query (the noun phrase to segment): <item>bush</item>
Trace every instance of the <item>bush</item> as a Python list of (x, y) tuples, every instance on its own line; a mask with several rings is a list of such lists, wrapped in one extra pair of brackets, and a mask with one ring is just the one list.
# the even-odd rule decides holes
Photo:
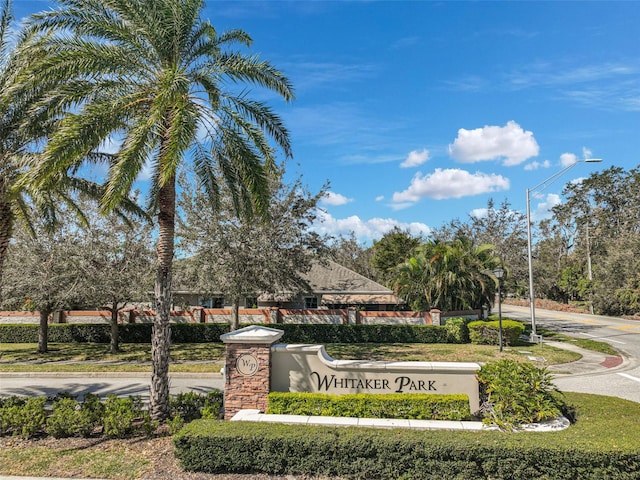
[(531, 363), (521, 363), (511, 360), (502, 360), (485, 364), (478, 373), (478, 379), (480, 383), (483, 404), (480, 409), (486, 414), (484, 422), (488, 424), (495, 424), (504, 429), (516, 429), (520, 424), (533, 423), (558, 417), (564, 409), (562, 400), (553, 394), (558, 389), (553, 385), (551, 374), (545, 369), (540, 369)]
[(103, 423), (103, 434), (109, 437), (122, 437), (139, 432), (150, 434), (153, 428), (150, 416), (148, 411), (143, 411), (140, 397), (136, 396), (131, 396), (127, 398), (119, 398), (114, 394), (110, 394), (104, 404)]
[(317, 344), (338, 343), (448, 343), (448, 337), (447, 329), (441, 326), (423, 325), (350, 325), (316, 324), (278, 324), (268, 326), (285, 331), (282, 339), (282, 343), (313, 343)]
[[(499, 321), (473, 321), (468, 324), (469, 334), (471, 343), (476, 344), (499, 345)], [(525, 332), (525, 326), (520, 322), (509, 320), (502, 320), (503, 340), (504, 344), (509, 345), (516, 345), (519, 341), (519, 337)]]
[(27, 398), (15, 397), (11, 397), (8, 399), (4, 399), (0, 405), (0, 434), (5, 435), (20, 435), (24, 438), (29, 438), (43, 432), (45, 423), (46, 416), (45, 405), (47, 400), (46, 397)]
[(171, 417), (180, 417), (183, 421), (187, 423), (200, 418), (219, 418), (221, 411), (223, 399), (223, 392), (215, 390), (205, 394), (201, 394), (196, 392), (187, 392), (179, 393), (170, 399)]
[(63, 397), (54, 401), (51, 415), (46, 419), (47, 433), (56, 438), (71, 437), (88, 437), (101, 425), (103, 408), (98, 396), (91, 394), (86, 394), (82, 404), (73, 398)]
[(580, 441), (581, 436), (570, 432), (530, 433), (506, 434), (502, 432), (462, 432), (394, 430), (347, 427), (326, 427), (198, 420), (186, 426), (174, 439), (176, 454), (185, 470), (212, 473), (248, 473), (261, 472), (276, 475), (294, 475), (351, 479), (436, 479), (483, 480), (488, 479), (529, 480), (533, 478), (561, 480), (603, 479), (632, 480), (640, 477), (637, 441), (634, 448), (611, 445), (607, 447), (590, 445), (591, 440)]
[[(451, 332), (442, 326), (422, 325), (337, 325), (315, 324), (278, 324), (267, 326), (285, 331), (282, 341), (286, 343), (312, 343), (316, 344), (337, 343), (449, 343)], [(85, 342), (102, 343), (110, 343), (110, 324), (52, 324), (49, 329), (49, 341), (53, 343), (81, 343)], [(229, 324), (171, 323), (171, 342), (176, 343), (198, 343), (221, 342), (220, 336), (229, 331)], [(0, 325), (0, 343), (36, 343), (38, 338), (38, 325)], [(119, 342), (124, 343), (150, 343), (152, 324), (122, 324), (119, 329)]]
[(453, 317), (446, 320), (444, 327), (448, 334), (449, 343), (464, 344), (469, 343), (469, 330), (468, 325), (472, 320), (460, 317)]
[(268, 395), (268, 408), (267, 413), (274, 414), (308, 415), (321, 416), (374, 418), (424, 419), (433, 420), (467, 420), (471, 418), (469, 399), (467, 395), (458, 394), (454, 395), (424, 394), (357, 394), (335, 395), (316, 393), (305, 393), (273, 392)]

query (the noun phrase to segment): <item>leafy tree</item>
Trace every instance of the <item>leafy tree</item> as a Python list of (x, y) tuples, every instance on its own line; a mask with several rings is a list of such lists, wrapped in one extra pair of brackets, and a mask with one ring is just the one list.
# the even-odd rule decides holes
[(32, 73), (33, 83), (43, 82), (55, 86), (39, 107), (46, 111), (66, 111), (44, 150), (45, 160), (28, 177), (36, 187), (45, 186), (62, 173), (92, 162), (91, 153), (114, 134), (122, 139), (122, 145), (111, 162), (102, 207), (105, 212), (119, 206), (146, 164), (153, 166), (150, 206), (156, 214), (159, 228), (155, 288), (156, 315), (152, 337), (152, 368), (150, 404), (153, 420), (165, 420), (169, 413), (169, 386), (168, 377), (170, 336), (169, 317), (172, 300), (172, 265), (174, 250), (177, 170), (189, 154), (209, 199), (215, 202), (220, 193), (220, 181), (226, 182), (237, 210), (265, 212), (268, 202), (267, 172), (275, 165), (273, 144), (291, 156), (288, 133), (277, 115), (264, 103), (250, 99), (246, 91), (238, 88), (238, 84), (247, 83), (274, 91), (286, 100), (294, 98), (288, 79), (267, 62), (231, 49), (235, 45), (249, 47), (253, 41), (244, 31), (236, 30), (220, 35), (210, 23), (200, 18), (205, 0), (58, 0), (60, 8), (36, 15), (30, 21), (29, 32), (40, 34), (39, 39), (25, 52), (38, 62)]
[[(612, 167), (601, 172), (595, 172), (580, 182), (567, 184), (564, 190), (566, 201), (553, 209), (553, 222), (566, 230), (568, 266), (582, 272), (581, 289), (574, 291), (574, 296), (581, 300), (592, 299), (595, 310), (605, 314), (616, 314), (635, 313), (633, 294), (639, 264), (640, 246), (637, 240), (640, 233), (640, 170), (636, 168), (626, 171), (619, 167)], [(589, 262), (592, 263), (593, 282), (588, 281)], [(546, 264), (550, 261), (543, 255), (539, 255), (538, 263)]]
[(367, 278), (376, 280), (376, 272), (371, 263), (372, 253), (372, 248), (367, 248), (357, 240), (354, 231), (348, 236), (340, 236), (332, 240), (328, 246), (328, 253), (330, 258), (337, 263)]
[(421, 244), (422, 238), (412, 236), (408, 230), (403, 230), (398, 227), (393, 227), (395, 228), (388, 232), (379, 240), (374, 242), (372, 248), (371, 263), (377, 273), (376, 278), (382, 283), (389, 286), (394, 279), (396, 267), (401, 264), (411, 256), (415, 248)]
[(230, 194), (223, 195), (217, 209), (213, 210), (206, 195), (199, 188), (191, 188), (184, 178), (179, 203), (181, 214), (178, 225), (181, 249), (191, 257), (184, 262), (186, 273), (182, 275), (191, 287), (204, 294), (222, 293), (231, 299), (232, 309), (231, 329), (237, 329), (239, 325), (238, 310), (242, 296), (258, 296), (265, 293), (271, 294), (294, 293), (311, 290), (304, 276), (325, 249), (325, 239), (309, 229), (317, 217), (317, 204), (325, 193), (324, 189), (315, 195), (310, 193), (298, 179), (289, 185), (282, 182), (283, 172), (279, 172), (271, 180), (271, 195), (266, 218), (260, 221), (250, 217), (236, 215)]
[(36, 232), (35, 237), (21, 227), (15, 231), (15, 240), (8, 249), (6, 275), (9, 281), (4, 284), (4, 308), (24, 310), (38, 310), (40, 318), (38, 342), (38, 353), (46, 353), (48, 349), (48, 324), (50, 316), (58, 310), (71, 308), (85, 299), (83, 276), (79, 272), (78, 267), (81, 263), (81, 256), (83, 249), (79, 232), (68, 228), (59, 228), (52, 230), (40, 222), (34, 225)]
[(89, 224), (89, 229), (83, 225), (76, 226), (81, 235), (80, 243), (82, 247), (77, 268), (82, 272), (85, 295), (85, 305), (108, 310), (111, 314), (111, 331), (110, 352), (115, 353), (119, 352), (118, 331), (118, 313), (127, 303), (144, 299), (153, 286), (153, 273), (154, 260), (152, 244), (153, 239), (150, 222), (130, 222), (115, 214), (101, 215), (93, 202), (84, 201), (80, 206)]

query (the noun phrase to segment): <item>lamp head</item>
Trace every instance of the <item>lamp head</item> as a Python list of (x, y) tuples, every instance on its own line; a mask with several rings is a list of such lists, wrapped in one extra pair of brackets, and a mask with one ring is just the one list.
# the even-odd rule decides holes
[(492, 273), (493, 273), (496, 278), (501, 279), (504, 275), (504, 269), (500, 268), (495, 268), (497, 269), (494, 269)]
[(602, 158), (589, 158), (581, 160), (586, 163), (598, 163), (602, 162)]

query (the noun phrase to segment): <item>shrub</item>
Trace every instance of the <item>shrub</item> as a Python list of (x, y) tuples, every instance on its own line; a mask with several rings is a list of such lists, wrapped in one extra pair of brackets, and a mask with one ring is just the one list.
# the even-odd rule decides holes
[[(499, 345), (499, 321), (473, 321), (468, 324), (469, 334), (471, 343), (476, 344)], [(503, 340), (506, 345), (514, 345), (518, 343), (520, 336), (524, 333), (525, 327), (521, 322), (510, 320), (502, 320)]]
[(520, 424), (532, 423), (552, 419), (558, 417), (564, 408), (561, 399), (553, 394), (558, 389), (553, 385), (551, 374), (545, 369), (540, 369), (531, 363), (520, 363), (513, 360), (501, 360), (485, 364), (478, 373), (478, 378), (481, 388), (483, 404), (480, 409), (486, 414), (484, 422), (490, 424), (495, 424), (504, 429), (516, 429)]
[(114, 394), (110, 394), (104, 404), (103, 423), (104, 428), (103, 433), (109, 437), (123, 437), (135, 433), (140, 432), (148, 434), (153, 430), (151, 419), (148, 411), (143, 411), (141, 398), (137, 396), (131, 396), (127, 398), (119, 398)]
[(472, 321), (466, 318), (458, 317), (453, 317), (446, 320), (444, 327), (448, 335), (448, 339), (449, 343), (465, 344), (469, 342), (469, 331), (468, 324)]
[(171, 417), (179, 417), (185, 422), (189, 422), (203, 417), (210, 418), (219, 418), (223, 400), (223, 392), (215, 390), (205, 394), (201, 394), (196, 392), (187, 392), (179, 393), (170, 399)]
[(441, 420), (465, 420), (471, 417), (468, 395), (457, 394), (453, 395), (425, 394), (357, 394), (333, 395), (318, 393), (305, 393), (273, 392), (268, 395), (268, 414), (283, 414), (346, 417), (375, 418), (422, 419)]
[[(337, 325), (315, 324), (278, 324), (269, 326), (285, 331), (282, 342), (289, 343), (315, 343), (320, 344), (335, 343), (450, 343), (451, 332), (444, 327), (429, 325)], [(85, 342), (110, 343), (110, 324), (52, 324), (49, 330), (49, 341), (53, 343), (81, 343)], [(171, 342), (176, 343), (196, 343), (221, 342), (220, 336), (229, 331), (229, 324), (171, 323)], [(0, 325), (0, 343), (36, 343), (38, 338), (38, 325)], [(152, 324), (122, 324), (119, 329), (119, 342), (124, 343), (150, 343)]]
[(238, 473), (261, 472), (277, 475), (294, 475), (351, 479), (434, 479), (483, 480), (488, 478), (513, 480), (548, 479), (562, 480), (603, 479), (630, 480), (640, 478), (637, 441), (632, 447), (593, 445), (593, 439), (582, 440), (583, 436), (569, 431), (542, 433), (534, 432), (511, 434), (500, 432), (463, 432), (394, 430), (345, 427), (318, 427), (247, 422), (229, 422), (198, 420), (188, 425), (174, 438), (175, 452), (185, 470), (212, 473)]
[(91, 394), (86, 394), (82, 404), (73, 398), (63, 397), (58, 399), (53, 403), (52, 412), (46, 421), (47, 433), (57, 438), (70, 437), (89, 437), (101, 423), (103, 407), (98, 396)]
[(282, 339), (282, 343), (315, 343), (319, 344), (336, 343), (448, 343), (448, 333), (444, 327), (428, 325), (358, 325), (308, 324), (278, 324), (268, 326), (285, 331)]
[(39, 397), (26, 399), (21, 397), (12, 397), (4, 400), (0, 406), (0, 434), (5, 435), (15, 435), (19, 434), (24, 438), (29, 438), (37, 434), (42, 433), (46, 418), (45, 405), (47, 400), (46, 397)]
[(0, 435), (10, 435), (16, 433), (21, 426), (20, 422), (21, 420), (20, 412), (22, 407), (26, 401), (25, 397), (11, 396), (13, 397), (0, 398)]

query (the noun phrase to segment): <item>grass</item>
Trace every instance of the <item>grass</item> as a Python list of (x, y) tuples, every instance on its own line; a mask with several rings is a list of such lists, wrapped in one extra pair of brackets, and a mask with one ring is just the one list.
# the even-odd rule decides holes
[[(34, 363), (72, 361), (100, 361), (123, 362), (151, 362), (151, 345), (146, 343), (142, 344), (126, 343), (120, 344), (121, 351), (116, 354), (109, 353), (109, 344), (87, 343), (48, 343), (48, 353), (42, 354), (36, 354), (37, 347), (35, 343), (18, 344), (10, 343), (0, 343), (0, 362), (27, 362)], [(171, 361), (220, 361), (224, 356), (225, 346), (220, 343), (190, 343), (188, 344), (172, 344), (171, 349)]]
[(542, 335), (545, 340), (548, 340), (560, 342), (570, 343), (584, 349), (594, 351), (608, 355), (615, 356), (619, 355), (616, 349), (606, 342), (596, 341), (595, 340), (578, 338), (573, 337), (546, 329), (539, 329), (538, 333)]
[(150, 461), (144, 455), (132, 452), (124, 442), (110, 442), (105, 446), (102, 441), (98, 440), (87, 446), (76, 448), (63, 447), (64, 441), (60, 441), (58, 446), (31, 446), (27, 447), (11, 446), (3, 448), (0, 452), (0, 472), (7, 475), (28, 476), (42, 476), (47, 477), (54, 476), (117, 479), (136, 479), (141, 477), (148, 468)]
[[(0, 344), (0, 372), (151, 372), (150, 346), (146, 344), (122, 344), (122, 353), (110, 354), (106, 344), (50, 344), (48, 354), (36, 354), (36, 344)], [(496, 346), (463, 344), (328, 344), (326, 347), (328, 354), (338, 359), (363, 359), (367, 360), (485, 362), (497, 359), (513, 359), (527, 361), (532, 357), (545, 360), (540, 365), (550, 365), (566, 363), (580, 359), (579, 354), (545, 345), (529, 345), (522, 347), (506, 347), (501, 355)], [(193, 344), (176, 344), (171, 347), (171, 372), (211, 373), (220, 371), (224, 360), (224, 345), (215, 343)]]
[(546, 345), (532, 345), (509, 347), (504, 348), (501, 354), (496, 346), (464, 344), (330, 344), (325, 346), (328, 354), (337, 359), (346, 359), (380, 361), (384, 360), (405, 361), (477, 362), (481, 363), (499, 359), (512, 359), (520, 361), (531, 361), (529, 357), (534, 357), (543, 361), (535, 362), (546, 365), (552, 365), (572, 362), (580, 358), (580, 354)]
[[(151, 353), (149, 344), (121, 344), (121, 353), (111, 354), (107, 344), (77, 343), (49, 343), (49, 352), (42, 354), (36, 353), (37, 345), (32, 343), (22, 344), (0, 343), (0, 372), (151, 372)], [(220, 371), (224, 357), (225, 348), (223, 344), (211, 343), (174, 344), (171, 348), (171, 372), (212, 373)]]

